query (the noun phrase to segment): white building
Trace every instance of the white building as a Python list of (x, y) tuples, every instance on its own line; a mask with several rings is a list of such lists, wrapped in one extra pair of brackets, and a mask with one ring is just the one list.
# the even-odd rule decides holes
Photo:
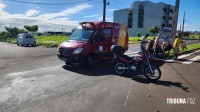
[(147, 33), (149, 33), (149, 28), (153, 26), (156, 26), (161, 29), (160, 30), (159, 33), (161, 33), (163, 35), (170, 35), (172, 28), (173, 18), (174, 6), (161, 2), (157, 3), (154, 3), (150, 1), (136, 1), (131, 4), (131, 8), (128, 8), (114, 11), (113, 18), (114, 22), (123, 23), (127, 25), (129, 33), (129, 36), (136, 36), (136, 33), (139, 32), (143, 35)]

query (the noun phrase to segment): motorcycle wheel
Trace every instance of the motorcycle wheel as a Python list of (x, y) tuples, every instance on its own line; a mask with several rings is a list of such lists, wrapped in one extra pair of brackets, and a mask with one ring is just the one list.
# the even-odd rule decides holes
[(147, 79), (151, 81), (155, 81), (159, 80), (161, 76), (161, 72), (160, 68), (154, 65), (150, 65), (151, 67), (154, 72), (153, 74), (152, 74), (149, 66), (147, 66), (149, 65), (145, 66), (144, 70), (144, 74)]
[(115, 72), (119, 75), (121, 75), (125, 73), (126, 72), (125, 65), (124, 63), (116, 63), (115, 66)]

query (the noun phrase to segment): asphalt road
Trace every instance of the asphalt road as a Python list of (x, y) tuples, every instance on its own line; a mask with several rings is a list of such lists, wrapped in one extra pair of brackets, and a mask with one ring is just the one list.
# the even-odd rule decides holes
[[(199, 112), (200, 102), (200, 79), (199, 75), (200, 71), (199, 66), (200, 65), (198, 56), (199, 56), (200, 52), (191, 53), (190, 55), (186, 56), (181, 60), (170, 63), (166, 63), (161, 66), (162, 76), (160, 81), (152, 83), (142, 77), (132, 79), (132, 74), (128, 73), (124, 76), (119, 76), (114, 73), (113, 66), (109, 63), (104, 61), (100, 61), (90, 68), (85, 67), (81, 65), (72, 68), (64, 66), (64, 62), (60, 61), (56, 56), (57, 48), (29, 47), (19, 47), (13, 44), (9, 44), (0, 42), (0, 111), (3, 112), (148, 112)], [(182, 98), (191, 99), (185, 104), (168, 104), (167, 98)], [(139, 44), (130, 45), (130, 52), (133, 52), (138, 49)], [(190, 61), (191, 63), (184, 64), (183, 61)], [(191, 104), (193, 100), (195, 104)], [(193, 61), (193, 58), (198, 59)]]

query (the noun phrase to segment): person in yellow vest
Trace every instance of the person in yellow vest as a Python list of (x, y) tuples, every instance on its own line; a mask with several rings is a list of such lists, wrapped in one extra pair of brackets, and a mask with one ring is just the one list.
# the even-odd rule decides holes
[(176, 37), (173, 44), (174, 50), (174, 57), (175, 55), (174, 59), (177, 59), (180, 51), (179, 52), (180, 48), (181, 40), (181, 36), (180, 35), (176, 35)]

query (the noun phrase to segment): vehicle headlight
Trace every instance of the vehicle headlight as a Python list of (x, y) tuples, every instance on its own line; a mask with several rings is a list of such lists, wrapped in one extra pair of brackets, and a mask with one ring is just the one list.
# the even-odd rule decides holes
[(83, 50), (83, 48), (78, 48), (74, 50), (73, 53), (74, 54), (78, 54), (82, 52)]

